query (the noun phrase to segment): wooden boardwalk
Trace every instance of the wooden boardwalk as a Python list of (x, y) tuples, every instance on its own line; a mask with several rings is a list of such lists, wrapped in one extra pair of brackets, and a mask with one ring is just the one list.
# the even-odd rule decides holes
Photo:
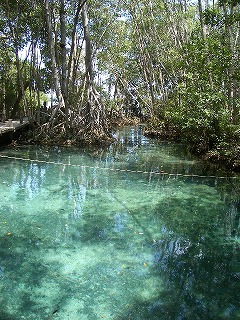
[(2, 135), (8, 132), (14, 132), (18, 130), (23, 128), (29, 124), (28, 119), (26, 116), (21, 124), (20, 121), (21, 120), (8, 120), (5, 122), (0, 122), (0, 135)]
[(6, 145), (11, 143), (17, 137), (20, 132), (21, 134), (21, 129), (23, 129), (29, 125), (29, 122), (27, 117), (26, 116), (21, 124), (20, 121), (21, 120), (8, 120), (5, 122), (0, 122), (0, 145)]

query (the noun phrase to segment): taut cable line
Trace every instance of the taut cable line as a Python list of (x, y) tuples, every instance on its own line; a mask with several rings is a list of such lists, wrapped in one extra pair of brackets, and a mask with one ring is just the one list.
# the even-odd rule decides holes
[(133, 173), (139, 173), (153, 175), (165, 176), (172, 177), (177, 177), (198, 178), (204, 178), (225, 179), (236, 179), (239, 177), (235, 176), (210, 176), (204, 175), (190, 174), (174, 173), (170, 173), (160, 170), (162, 171), (152, 171), (134, 170), (126, 169), (114, 168), (104, 167), (94, 166), (75, 164), (60, 162), (49, 161), (43, 160), (34, 159), (18, 157), (3, 155), (0, 154), (0, 158), (4, 158), (6, 159), (22, 161), (34, 163), (39, 163), (57, 165), (61, 166), (76, 167), (83, 168), (96, 169), (108, 171), (122, 172)]

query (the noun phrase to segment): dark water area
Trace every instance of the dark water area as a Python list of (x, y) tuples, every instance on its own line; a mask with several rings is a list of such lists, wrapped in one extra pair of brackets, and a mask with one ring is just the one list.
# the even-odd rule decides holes
[(199, 160), (188, 154), (183, 145), (149, 139), (143, 135), (141, 127), (123, 129), (115, 134), (116, 142), (106, 149), (86, 149), (26, 146), (0, 150), (0, 320), (37, 319), (85, 320), (108, 319), (119, 320), (240, 319), (240, 180), (238, 176)]

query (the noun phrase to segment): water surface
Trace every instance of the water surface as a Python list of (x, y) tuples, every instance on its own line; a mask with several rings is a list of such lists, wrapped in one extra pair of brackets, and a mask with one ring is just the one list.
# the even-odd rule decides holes
[(117, 320), (220, 319), (240, 319), (240, 253), (239, 222), (240, 215), (239, 178), (233, 179), (231, 174), (201, 162), (188, 155), (182, 145), (154, 141), (143, 136), (140, 128), (128, 128), (116, 133), (116, 142), (106, 150), (23, 146), (1, 150), (0, 159), (0, 320), (37, 319), (86, 320), (109, 319)]

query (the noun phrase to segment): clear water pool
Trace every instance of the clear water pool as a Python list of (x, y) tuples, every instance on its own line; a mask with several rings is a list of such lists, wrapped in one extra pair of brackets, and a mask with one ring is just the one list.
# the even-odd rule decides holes
[(105, 150), (23, 146), (5, 149), (0, 152), (0, 217), (0, 320), (34, 320), (54, 319), (65, 320), (95, 320), (100, 319), (127, 320), (240, 319), (240, 211), (239, 178), (221, 178), (230, 174), (209, 167), (186, 154), (182, 145), (154, 141), (143, 136), (140, 128), (128, 128), (116, 134), (117, 142)]

